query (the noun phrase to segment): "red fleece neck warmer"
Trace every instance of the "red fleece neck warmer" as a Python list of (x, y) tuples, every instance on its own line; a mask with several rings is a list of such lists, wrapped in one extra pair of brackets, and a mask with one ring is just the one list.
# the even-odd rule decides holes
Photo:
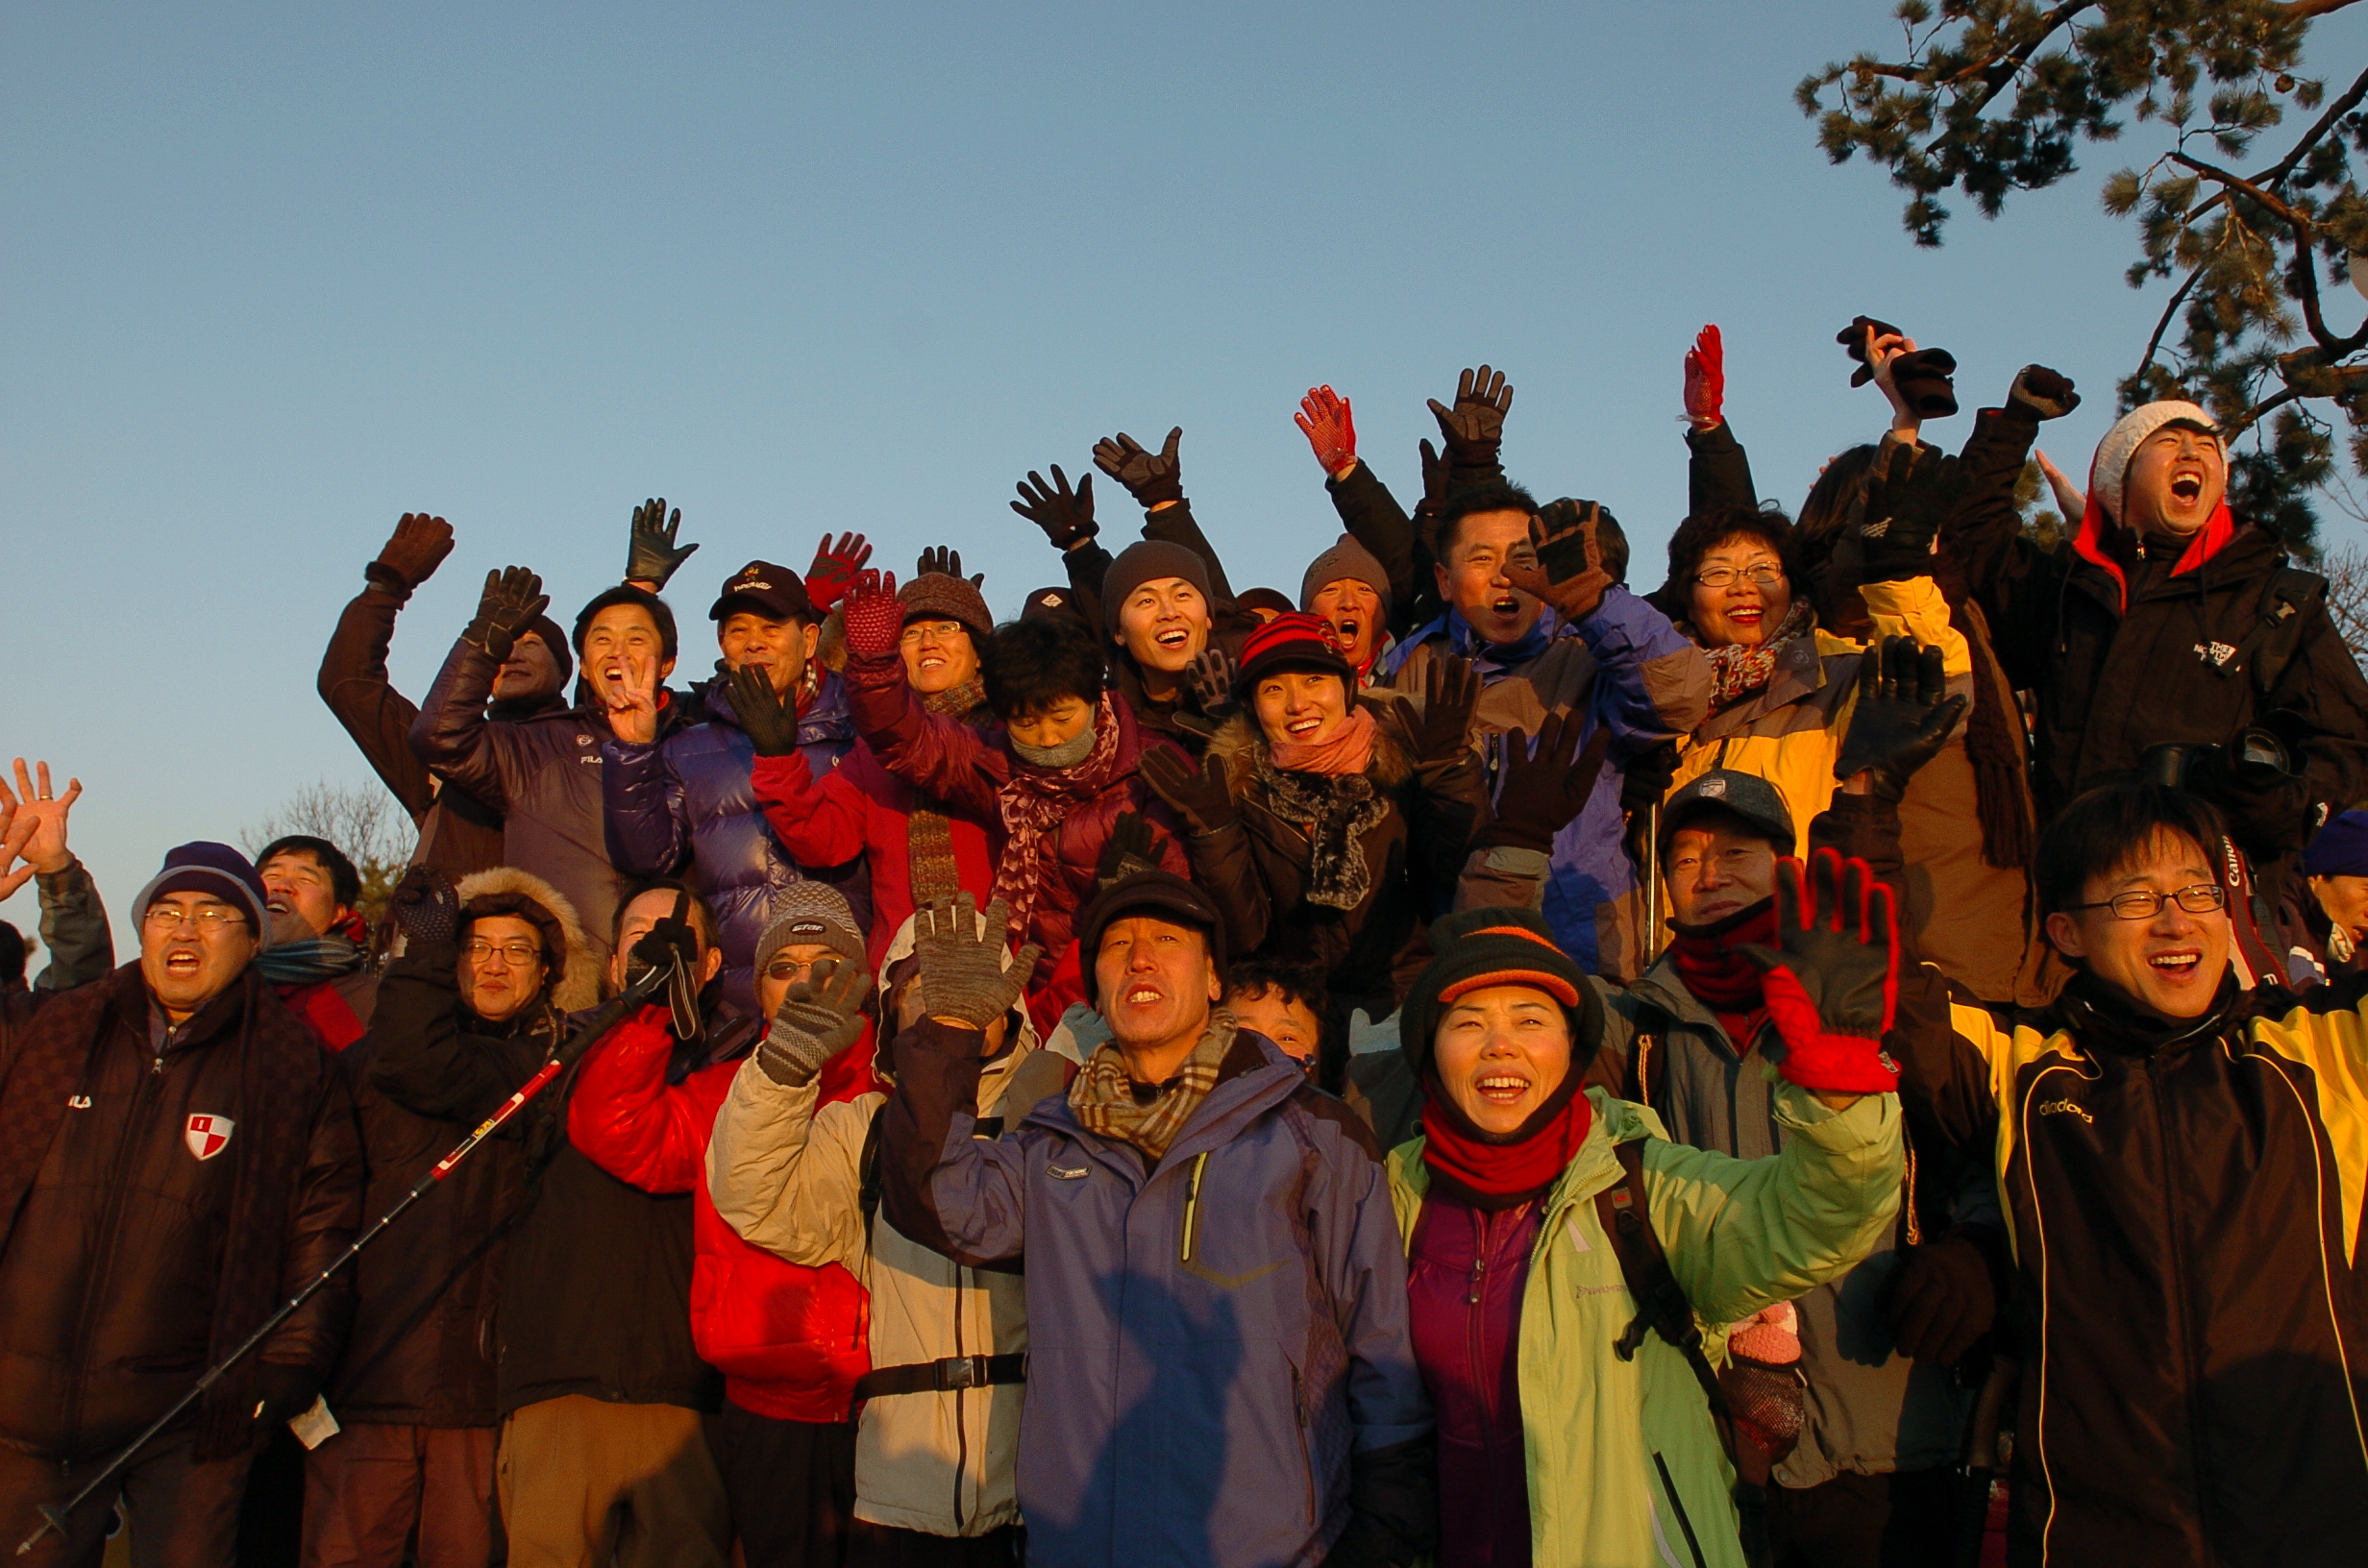
[(1773, 947), (1777, 934), (1777, 916), (1772, 898), (1751, 906), (1718, 921), (1695, 929), (1674, 924), (1669, 957), (1687, 990), (1717, 1015), (1738, 1050), (1747, 1051), (1764, 1010), (1763, 971), (1739, 950), (1745, 943)]
[(1561, 1175), (1583, 1143), (1591, 1124), (1591, 1104), (1579, 1089), (1581, 1075), (1575, 1063), (1558, 1090), (1519, 1130), (1500, 1138), (1486, 1134), (1469, 1121), (1431, 1074), (1421, 1118), (1425, 1140), (1423, 1160), (1433, 1178), (1452, 1195), (1481, 1209), (1508, 1208), (1544, 1192)]

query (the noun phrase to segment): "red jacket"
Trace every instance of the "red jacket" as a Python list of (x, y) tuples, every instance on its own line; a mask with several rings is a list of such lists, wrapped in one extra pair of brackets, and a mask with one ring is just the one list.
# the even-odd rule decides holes
[[(741, 1059), (718, 1063), (669, 1086), (664, 1075), (675, 1045), (663, 1009), (653, 1008), (621, 1025), (585, 1060), (570, 1100), (567, 1128), (572, 1144), (607, 1174), (653, 1193), (695, 1193), (695, 1257), (690, 1297), (692, 1335), (700, 1355), (725, 1374), (727, 1399), (755, 1414), (781, 1421), (834, 1422), (847, 1420), (854, 1382), (868, 1370), (868, 1292), (843, 1266), (818, 1268), (795, 1265), (741, 1239), (718, 1215), (707, 1193), (704, 1166), (708, 1136)], [(874, 1039), (868, 1025), (863, 1038), (826, 1066), (820, 1081), (823, 1104), (884, 1087), (872, 1072)]]
[[(867, 744), (861, 742), (817, 784), (802, 754), (754, 758), (752, 786), (769, 826), (802, 866), (841, 866), (863, 854), (870, 870), (873, 924), (866, 943), (870, 961), (876, 971), (899, 929), (915, 911), (909, 850), (910, 818), (921, 798), (915, 788), (884, 768)], [(995, 854), (986, 828), (974, 816), (950, 811), (950, 837), (959, 886), (984, 904), (990, 896), (995, 874)]]

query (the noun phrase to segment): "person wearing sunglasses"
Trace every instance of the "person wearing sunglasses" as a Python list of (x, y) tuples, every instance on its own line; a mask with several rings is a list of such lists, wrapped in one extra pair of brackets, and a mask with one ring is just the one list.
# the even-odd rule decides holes
[(2242, 987), (2231, 963), (2232, 925), (2216, 847), (2230, 829), (2216, 807), (2192, 791), (2144, 782), (2098, 789), (2074, 799), (2041, 838), (2035, 871), (2046, 937), (2077, 972), (2050, 1009), (2016, 1013), (1952, 1004), (1931, 969), (1906, 982), (1892, 1048), (1901, 1054), (1903, 1101), (1961, 1148), (1992, 1160), (2010, 1238), (1993, 1263), (2010, 1296), (2004, 1351), (2022, 1367), (2008, 1524), (2010, 1560), (2333, 1562), (2352, 1559), (2368, 1526), (2368, 1300), (2356, 1254), (2368, 1164), (2358, 1134), (2368, 1111), (2361, 1044), (2367, 980), (2356, 974), (2303, 993)]

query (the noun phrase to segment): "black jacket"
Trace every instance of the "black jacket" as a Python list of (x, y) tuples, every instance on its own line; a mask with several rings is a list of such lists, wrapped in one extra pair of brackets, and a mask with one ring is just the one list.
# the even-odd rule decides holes
[[(527, 1186), (523, 1213), (509, 1229), (501, 1275), (497, 1354), (498, 1411), (503, 1415), (530, 1404), (574, 1394), (618, 1403), (667, 1404), (712, 1411), (720, 1401), (721, 1378), (698, 1356), (692, 1341), (689, 1303), (693, 1258), (693, 1194), (654, 1195), (608, 1175), (574, 1147), (566, 1136), (566, 1108), (578, 1068), (569, 1068), (518, 1116)], [(386, 1036), (373, 1069), (373, 1083), (393, 1101), (419, 1115), (475, 1125), (541, 1067), (552, 1048), (545, 1039), (465, 1036), (453, 1029)]]
[[(2082, 790), (2138, 769), (2149, 747), (2162, 744), (2227, 745), (2257, 723), (2281, 731), (2304, 775), (2276, 789), (2216, 796), (2239, 846), (2265, 869), (2300, 851), (2319, 824), (2321, 808), (2345, 810), (2368, 782), (2368, 687), (2323, 605), (2287, 568), (2286, 554), (2270, 535), (2240, 523), (2225, 544), (2190, 572), (2140, 557), (2130, 535), (2117, 527), (2089, 529), (2047, 551), (2023, 535), (2010, 492), (2038, 429), (2034, 421), (1985, 409), (1963, 455), (1974, 492), (1949, 535), (1989, 625), (1996, 654), (2015, 687), (2036, 692), (2035, 772), (2040, 821), (2047, 821)], [(2298, 605), (2293, 623), (2268, 641), (2255, 638), (2282, 598)]]

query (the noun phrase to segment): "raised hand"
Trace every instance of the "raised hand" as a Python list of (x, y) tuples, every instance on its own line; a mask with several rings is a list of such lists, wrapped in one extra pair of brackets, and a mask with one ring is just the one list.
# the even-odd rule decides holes
[(657, 740), (658, 658), (655, 653), (625, 657), (623, 677), (611, 685), (606, 698), (607, 718), (615, 737), (629, 744), (652, 745)]
[(1154, 832), (1149, 822), (1138, 813), (1127, 811), (1118, 816), (1097, 864), (1096, 876), (1097, 893), (1136, 872), (1160, 870)]
[(1208, 754), (1197, 769), (1180, 752), (1164, 746), (1145, 749), (1138, 766), (1147, 783), (1182, 816), (1196, 834), (1220, 832), (1235, 823), (1235, 810), (1231, 788), (1222, 758)]
[(1762, 969), (1765, 1007), (1786, 1047), (1779, 1072), (1800, 1087), (1833, 1096), (1881, 1093), (1896, 1088), (1897, 1068), (1882, 1052), (1880, 1041), (1894, 1020), (1899, 959), (1893, 895), (1862, 860), (1843, 861), (1832, 848), (1816, 850), (1807, 870), (1797, 859), (1782, 858), (1776, 867), (1777, 948), (1747, 943), (1742, 952)]
[(1054, 548), (1065, 551), (1097, 535), (1091, 475), (1082, 476), (1073, 493), (1060, 465), (1050, 465), (1053, 483), (1049, 484), (1034, 470), (1017, 487), (1021, 499), (1010, 503), (1014, 511), (1042, 528)]
[(1237, 709), (1235, 691), (1238, 673), (1234, 663), (1221, 648), (1212, 646), (1194, 657), (1186, 666), (1185, 680), (1196, 706), (1203, 715), (1213, 719), (1222, 718)]
[(1496, 463), (1504, 422), (1515, 394), (1502, 374), (1485, 365), (1461, 372), (1456, 400), (1452, 409), (1432, 399), (1427, 403), (1441, 428), (1447, 456), (1456, 467), (1491, 467)]
[(530, 570), (515, 566), (488, 572), (477, 616), (463, 631), (463, 640), (482, 649), (497, 664), (507, 660), (518, 637), (547, 609), (550, 600), (542, 592), (539, 577)]
[(410, 867), (389, 895), (389, 916), (408, 946), (429, 942), (452, 942), (458, 929), (459, 902), (454, 883), (440, 871), (424, 865)]
[(728, 674), (726, 684), (733, 711), (758, 756), (781, 756), (793, 753), (798, 747), (798, 719), (794, 706), (775, 692), (769, 671), (757, 666), (745, 666)]
[[(962, 560), (958, 551), (943, 545), (923, 550), (918, 557), (915, 576), (945, 575), (958, 578), (962, 576)], [(970, 576), (969, 580), (973, 587), (983, 587), (984, 576), (982, 573)]]
[(1586, 726), (1587, 714), (1576, 710), (1565, 710), (1549, 716), (1540, 726), (1532, 748), (1529, 736), (1517, 728), (1504, 737), (1502, 778), (1484, 841), (1491, 844), (1549, 853), (1555, 836), (1584, 809), (1605, 760), (1611, 737), (1610, 725), (1597, 725), (1584, 751), (1572, 759), (1578, 736)]
[(696, 543), (677, 548), (675, 542), (682, 519), (679, 507), (669, 514), (663, 498), (653, 498), (634, 509), (631, 521), (625, 582), (651, 585), (651, 592), (660, 591), (678, 569), (699, 547)]
[(903, 613), (894, 574), (866, 569), (854, 575), (844, 599), (843, 611), (846, 646), (851, 655), (880, 658), (897, 652), (901, 635)]
[[(12, 793), (5, 782), (0, 782), (0, 902), (11, 896), (35, 874), (55, 875), (71, 868), (74, 858), (69, 849), (67, 828), (71, 808), (83, 791), (78, 779), (70, 779), (64, 796), (55, 797), (49, 765), (44, 761), (37, 764), (37, 784), (22, 757), (14, 760), (15, 792)], [(19, 857), (25, 864), (10, 870)]]
[(2032, 363), (2017, 373), (2008, 397), (2008, 405), (2035, 422), (2041, 422), (2064, 417), (2077, 409), (2082, 401), (2071, 379), (2048, 367)]
[(1340, 477), (1357, 462), (1356, 438), (1350, 401), (1339, 396), (1327, 385), (1309, 389), (1294, 421), (1310, 444), (1318, 462), (1328, 476)]
[(403, 513), (393, 532), (376, 559), (364, 570), (367, 578), (395, 593), (406, 596), (429, 579), (455, 547), (454, 530), (446, 520), (425, 513)]
[(1178, 453), (1181, 426), (1172, 429), (1161, 452), (1153, 453), (1123, 432), (1098, 442), (1092, 452), (1097, 466), (1122, 484), (1146, 511), (1183, 500)]
[(1532, 558), (1517, 556), (1508, 562), (1504, 573), (1515, 587), (1552, 605), (1569, 622), (1582, 621), (1594, 613), (1615, 578), (1603, 565), (1599, 534), (1603, 521), (1611, 516), (1598, 502), (1565, 499), (1548, 503), (1531, 523)]
[(1425, 763), (1451, 763), (1468, 749), (1471, 720), (1481, 690), (1479, 676), (1469, 660), (1443, 653), (1431, 661), (1425, 675), (1425, 700), (1422, 714), (1414, 726), (1418, 760)]
[(1723, 422), (1723, 343), (1719, 328), (1714, 324), (1703, 327), (1692, 348), (1684, 355), (1684, 392), (1685, 419), (1696, 430), (1710, 430)]
[(1896, 636), (1861, 654), (1860, 681), (1855, 707), (1835, 765), (1835, 778), (1844, 781), (1867, 772), (1870, 794), (1895, 802), (1901, 799), (1912, 775), (1940, 751), (1968, 703), (1965, 696), (1948, 697), (1942, 650), (1936, 647), (1919, 648), (1912, 637)]
[(1030, 943), (1006, 959), (1010, 911), (1003, 899), (989, 904), (982, 928), (974, 897), (966, 891), (916, 913), (915, 943), (923, 1002), (930, 1017), (983, 1031), (1011, 1009), (1041, 957), (1041, 947)]
[(866, 1020), (863, 1005), (872, 986), (872, 977), (859, 964), (827, 957), (817, 961), (807, 978), (791, 985), (754, 1053), (759, 1067), (774, 1083), (793, 1089), (811, 1082), (831, 1060), (859, 1040)]
[(1930, 448), (1903, 443), (1892, 446), (1884, 463), (1868, 473), (1861, 530), (1864, 543), (1862, 582), (1900, 581), (1930, 575), (1936, 538), (1953, 520), (1970, 485), (1957, 458)]
[(804, 580), (810, 600), (826, 615), (839, 603), (855, 573), (866, 565), (874, 551), (861, 532), (842, 532), (834, 544), (827, 530), (821, 539)]

